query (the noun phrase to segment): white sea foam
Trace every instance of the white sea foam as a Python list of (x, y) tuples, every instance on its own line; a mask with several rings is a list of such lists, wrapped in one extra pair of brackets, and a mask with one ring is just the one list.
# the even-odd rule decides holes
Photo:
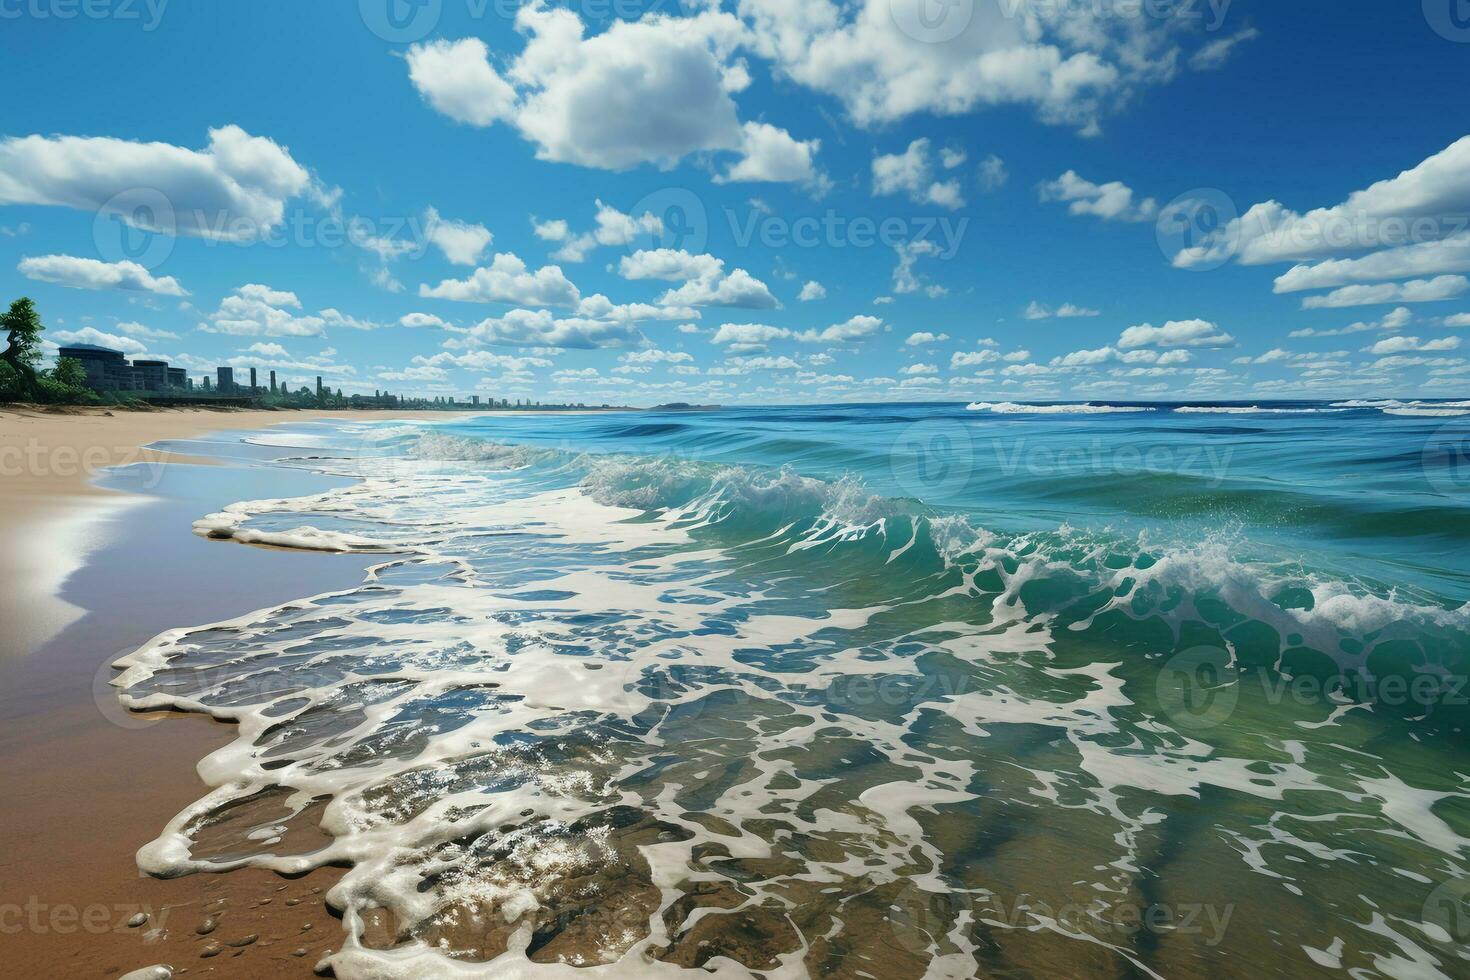
[(1383, 413), (1389, 415), (1415, 417), (1456, 417), (1470, 415), (1470, 409), (1456, 408), (1408, 406), (1403, 407), (1386, 407), (1382, 409)]
[(1333, 408), (1351, 409), (1375, 408), (1387, 415), (1411, 417), (1453, 417), (1470, 415), (1470, 401), (1448, 401), (1442, 402), (1391, 400), (1356, 400), (1334, 403)]
[(1348, 409), (1325, 409), (1313, 407), (1271, 408), (1256, 406), (1179, 406), (1172, 409), (1175, 414), (1238, 414), (1242, 415), (1259, 414), (1316, 414), (1324, 412), (1343, 411)]
[(996, 403), (977, 402), (967, 406), (969, 411), (986, 411), (996, 414), (1125, 414), (1155, 412), (1156, 408), (1142, 407), (1084, 404), (1030, 405), (1006, 402)]
[[(773, 909), (787, 923), (832, 902), (834, 919), (783, 945), (770, 934), (775, 963), (757, 969), (716, 954), (703, 965), (715, 977), (805, 977), (808, 947), (824, 941), (928, 959), (930, 977), (969, 976), (1007, 933), (1047, 932), (1062, 956), (1072, 942), (1100, 946), (1136, 970), (1153, 972), (1148, 957), (1117, 933), (1088, 933), (1037, 906), (1017, 913), (1017, 893), (1078, 888), (1102, 917), (1139, 899), (1141, 867), (1186, 891), (1203, 877), (1229, 893), (1262, 890), (1286, 910), (1308, 882), (1296, 855), (1309, 855), (1339, 914), (1297, 926), (1316, 949), (1378, 912), (1353, 896), (1365, 861), (1419, 859), (1461, 875), (1464, 841), (1434, 810), (1448, 795), (1388, 781), (1367, 754), (1347, 755), (1330, 729), (1356, 723), (1334, 703), (1251, 719), (1267, 748), (1222, 745), (1157, 708), (1150, 657), (1170, 651), (1161, 634), (1208, 635), (1222, 619), (1245, 621), (1345, 668), (1363, 668), (1381, 647), (1465, 636), (1466, 610), (1236, 559), (1225, 538), (1173, 549), (1071, 530), (1002, 537), (959, 516), (918, 515), (851, 480), (820, 482), (794, 472), (644, 458), (547, 456), (504, 468), (505, 448), (429, 443), (469, 467), (422, 468), (304, 499), (242, 502), (200, 522), (199, 532), (241, 541), (397, 552), (358, 589), (296, 601), (208, 627), (170, 631), (120, 662), (124, 703), (138, 709), (181, 707), (239, 723), (239, 738), (199, 765), (210, 791), (138, 853), (142, 869), (160, 875), (254, 867), (295, 875), (333, 862), (352, 866), (327, 897), (344, 914), (346, 945), (326, 963), (341, 977), (654, 977), (682, 972), (656, 956), (741, 910)], [(646, 884), (646, 902), (597, 935), (595, 958), (580, 964), (532, 962), (538, 928), (619, 900), (632, 885)], [(1170, 818), (1209, 794), (1211, 828), (1232, 849), (1204, 875), (1170, 869), (1159, 840)], [(226, 854), (209, 853), (199, 832), (272, 787), (285, 787), (279, 811), (257, 817)], [(484, 964), (451, 960), (438, 941), (468, 925), (511, 929), (505, 954)], [(282, 852), (283, 828), (318, 799), (330, 844), (304, 853)], [(953, 847), (995, 829), (1002, 856), (955, 877)], [(406, 937), (393, 951), (364, 948), (365, 916), (386, 907)], [(607, 815), (621, 810), (657, 821), (633, 846), (622, 844)], [(734, 889), (740, 907), (678, 908), (702, 887)], [(1355, 930), (1356, 942), (1421, 961), (1400, 939)], [(1327, 800), (1353, 828), (1350, 849), (1318, 815)], [(1131, 620), (1162, 626), (1117, 646), (1101, 642)], [(1295, 719), (1329, 732), (1308, 745)], [(866, 701), (856, 683), (900, 693)], [(860, 907), (867, 894), (886, 896), (868, 919)], [(760, 870), (725, 874), (726, 860)], [(985, 923), (984, 945), (965, 925)]]

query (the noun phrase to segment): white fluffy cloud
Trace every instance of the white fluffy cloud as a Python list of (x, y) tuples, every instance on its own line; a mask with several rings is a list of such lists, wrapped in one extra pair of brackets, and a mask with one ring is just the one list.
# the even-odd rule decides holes
[(420, 285), (420, 296), (467, 302), (500, 302), (520, 306), (575, 306), (581, 298), (579, 291), (558, 266), (549, 265), (532, 272), (520, 258), (512, 253), (500, 253), (495, 255), (490, 266), (478, 268), (465, 280), (445, 280), (435, 287)]
[(1375, 355), (1396, 354), (1408, 352), (1432, 352), (1454, 350), (1460, 348), (1461, 340), (1457, 337), (1447, 337), (1429, 341), (1423, 341), (1417, 336), (1397, 336), (1383, 339), (1366, 348), (1362, 352)]
[(480, 225), (442, 218), (436, 208), (430, 207), (425, 214), (424, 232), (428, 240), (438, 248), (451, 263), (462, 265), (475, 265), (493, 240), (492, 232)]
[(949, 335), (941, 333), (937, 334), (930, 332), (915, 332), (908, 337), (905, 342), (907, 346), (922, 346), (935, 344), (950, 340)]
[(147, 345), (129, 336), (107, 333), (90, 326), (73, 331), (64, 330), (58, 331), (49, 331), (45, 338), (62, 346), (80, 344), (87, 344), (112, 348), (129, 355), (141, 354), (147, 352)]
[(997, 155), (991, 154), (981, 162), (978, 173), (981, 189), (987, 192), (993, 191), (1005, 185), (1009, 179), (1009, 175), (1003, 159)]
[[(1274, 200), (1257, 204), (1196, 245), (1181, 250), (1172, 260), (1177, 267), (1186, 268), (1215, 264), (1232, 259), (1248, 265), (1284, 262), (1308, 262), (1371, 249), (1396, 249), (1454, 235), (1464, 230), (1461, 222), (1453, 219), (1470, 211), (1470, 136), (1464, 137), (1408, 170), (1349, 195), (1343, 203), (1301, 214)], [(1426, 253), (1414, 252), (1373, 260), (1390, 265), (1405, 261), (1423, 261)], [(1322, 275), (1331, 275), (1331, 265)]]
[(808, 330), (798, 335), (798, 339), (807, 342), (836, 343), (847, 343), (867, 338), (875, 335), (883, 329), (884, 321), (880, 318), (868, 315), (856, 315), (848, 320), (828, 327), (821, 331)]
[(691, 354), (681, 351), (668, 351), (656, 348), (649, 348), (644, 350), (623, 355), (618, 359), (625, 364), (637, 364), (642, 365), (692, 363), (694, 359)]
[(951, 369), (957, 369), (967, 367), (972, 367), (994, 362), (1000, 359), (1000, 354), (993, 350), (982, 350), (978, 351), (971, 351), (955, 352), (951, 358)]
[(807, 184), (824, 190), (828, 181), (815, 167), (814, 158), (820, 147), (820, 140), (798, 141), (785, 130), (766, 123), (746, 122), (742, 128), (741, 158), (715, 179), (717, 183), (740, 182), (775, 182)]
[(1099, 348), (1078, 350), (1052, 359), (1048, 365), (1052, 368), (1076, 369), (1092, 367), (1113, 362), (1130, 365), (1149, 365), (1149, 368), (1135, 367), (1130, 373), (1140, 376), (1171, 372), (1163, 369), (1191, 362), (1193, 356), (1186, 350), (1174, 349), (1161, 352), (1150, 349), (1117, 349), (1111, 346)]
[(661, 248), (649, 250), (640, 250), (620, 260), (619, 271), (623, 278), (631, 280), (655, 279), (669, 281), (685, 281), (719, 275), (723, 268), (723, 262), (710, 254), (697, 254), (682, 250)]
[(267, 138), (253, 136), (235, 125), (209, 130), (209, 145), (200, 151), (161, 142), (143, 143), (105, 137), (33, 136), (0, 140), (0, 203), (60, 206), (111, 215), (135, 227), (163, 233), (242, 241), (257, 239), (282, 223), (286, 205), (291, 199), (309, 194), (322, 201), (327, 195), (285, 148)]
[(146, 339), (159, 340), (163, 339), (172, 340), (180, 339), (178, 334), (170, 331), (155, 329), (138, 322), (122, 322), (117, 324), (116, 329), (129, 336), (140, 337)]
[(1023, 314), (1026, 320), (1043, 320), (1053, 318), (1087, 318), (1099, 316), (1100, 311), (1083, 307), (1069, 303), (1062, 304), (1054, 310), (1038, 301), (1032, 301)]
[[(410, 81), (432, 107), (455, 120), (480, 127), (507, 121), (536, 146), (539, 159), (621, 171), (649, 161), (666, 167), (695, 151), (746, 151), (746, 160), (732, 168), (745, 175), (731, 179), (770, 179), (771, 133), (748, 134), (741, 124), (731, 94), (750, 80), (730, 57), (745, 32), (736, 17), (709, 9), (691, 17), (649, 16), (639, 20), (615, 20), (601, 33), (590, 36), (577, 13), (536, 0), (518, 9), (515, 24), (527, 40), (521, 53), (501, 71), (491, 64), (489, 49), (479, 39), (441, 40), (414, 45), (407, 54)], [(779, 163), (789, 175), (793, 148), (787, 145)]]
[(827, 290), (820, 282), (813, 280), (805, 283), (802, 288), (798, 297), (799, 301), (804, 302), (818, 301), (827, 298)]
[(1314, 289), (1323, 289), (1352, 284), (1377, 283), (1390, 280), (1429, 276), (1441, 274), (1470, 272), (1470, 234), (1458, 234), (1442, 240), (1434, 240), (1383, 250), (1363, 257), (1328, 260), (1312, 265), (1304, 264), (1296, 266), (1275, 280), (1275, 292), (1279, 294)]
[(1399, 330), (1414, 320), (1414, 313), (1406, 307), (1398, 307), (1375, 321), (1359, 321), (1345, 327), (1326, 329), (1305, 328), (1293, 331), (1287, 335), (1292, 338), (1326, 337), (1352, 334), (1377, 330)]
[(1097, 184), (1080, 177), (1075, 171), (1069, 170), (1056, 179), (1040, 185), (1040, 197), (1045, 202), (1067, 202), (1069, 213), (1080, 216), (1089, 215), (1108, 220), (1138, 222), (1152, 220), (1158, 213), (1158, 203), (1150, 197), (1135, 202), (1135, 194), (1131, 188), (1119, 181)]
[(140, 264), (129, 261), (109, 263), (94, 259), (56, 254), (23, 258), (18, 267), (19, 271), (28, 278), (74, 288), (99, 290), (112, 289), (149, 292), (162, 295), (183, 296), (188, 295), (175, 278), (167, 276), (155, 276)]
[(487, 319), (466, 330), (464, 342), (472, 345), (583, 349), (612, 348), (631, 346), (640, 340), (640, 334), (632, 324), (579, 317), (557, 319), (550, 311), (517, 309), (501, 317)]
[(534, 226), (535, 233), (544, 240), (562, 242), (561, 247), (551, 256), (558, 261), (583, 262), (590, 251), (599, 246), (625, 246), (634, 243), (641, 235), (656, 236), (663, 232), (663, 220), (649, 211), (637, 216), (627, 214), (597, 199), (596, 229), (573, 236), (567, 221), (537, 222)]
[(327, 322), (322, 317), (296, 314), (289, 311), (302, 307), (299, 299), (293, 292), (276, 290), (263, 284), (247, 284), (236, 289), (233, 294), (222, 299), (219, 308), (198, 328), (204, 332), (238, 336), (318, 336), (324, 333)]
[(687, 307), (715, 306), (754, 309), (773, 309), (780, 305), (766, 285), (743, 269), (736, 269), (726, 274), (723, 260), (707, 254), (694, 254), (681, 250), (663, 248), (651, 250), (641, 250), (621, 259), (619, 269), (621, 275), (628, 280), (656, 279), (684, 283), (678, 287), (670, 290), (657, 300), (659, 305), (669, 307)]
[(741, 324), (727, 323), (720, 326), (711, 338), (711, 343), (719, 345), (737, 345), (743, 347), (763, 346), (774, 340), (787, 339), (794, 336), (789, 329), (762, 324)]
[[(925, 278), (915, 271), (918, 260), (923, 257), (941, 255), (941, 249), (934, 242), (924, 239), (895, 245), (898, 261), (893, 272), (893, 290), (899, 294), (912, 294), (924, 288)], [(943, 295), (945, 291), (942, 287), (929, 286), (928, 291), (931, 296)]]
[(952, 210), (963, 206), (965, 202), (958, 179), (935, 180), (935, 165), (930, 142), (927, 138), (913, 140), (902, 154), (878, 155), (872, 162), (873, 191), (875, 195), (884, 196), (902, 193), (918, 204), (932, 204)]
[(413, 46), (406, 55), (411, 81), (422, 97), (439, 112), (460, 122), (481, 127), (513, 118), (517, 105), (516, 92), (489, 63), (489, 50), (479, 38), (467, 38), (457, 41), (437, 40)]
[(853, 120), (864, 127), (889, 123), (916, 113), (958, 115), (989, 106), (1032, 105), (1044, 121), (1095, 132), (1105, 106), (1123, 100), (1133, 86), (1170, 79), (1179, 56), (1173, 38), (1183, 30), (1182, 18), (1120, 18), (1073, 4), (952, 4), (944, 7), (879, 0), (859, 0), (841, 5), (831, 0), (739, 0), (738, 11), (752, 27), (754, 48), (793, 80), (840, 99)]
[(1200, 319), (1182, 321), (1170, 321), (1159, 327), (1145, 324), (1129, 327), (1120, 335), (1118, 347), (1125, 349), (1151, 346), (1168, 348), (1185, 347), (1220, 348), (1232, 346), (1236, 340), (1213, 323)]
[(1301, 304), (1304, 309), (1335, 308), (1392, 303), (1432, 302), (1455, 298), (1464, 294), (1470, 287), (1470, 279), (1459, 275), (1445, 275), (1429, 280), (1414, 280), (1403, 283), (1388, 283), (1347, 286), (1323, 295), (1306, 297)]
[(412, 362), (418, 365), (441, 368), (454, 367), (481, 372), (493, 370), (516, 372), (525, 372), (532, 368), (544, 368), (553, 366), (553, 362), (542, 357), (504, 355), (482, 350), (475, 350), (460, 354), (441, 352), (430, 357), (421, 356), (415, 357)]

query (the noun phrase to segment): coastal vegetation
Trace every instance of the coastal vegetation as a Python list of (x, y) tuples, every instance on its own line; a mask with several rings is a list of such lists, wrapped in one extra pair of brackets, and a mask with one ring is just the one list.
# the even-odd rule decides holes
[(0, 402), (26, 401), (48, 404), (98, 404), (102, 399), (87, 386), (85, 371), (80, 363), (70, 358), (59, 358), (53, 368), (41, 368), (43, 324), (33, 302), (26, 296), (13, 301), (0, 319), (0, 328), (5, 334), (5, 348), (0, 354)]

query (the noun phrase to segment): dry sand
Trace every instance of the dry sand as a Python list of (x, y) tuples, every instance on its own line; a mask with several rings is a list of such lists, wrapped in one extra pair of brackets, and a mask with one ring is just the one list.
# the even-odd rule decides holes
[[(84, 620), (37, 655), (33, 652), (80, 617), (81, 611), (57, 598), (56, 589), (85, 558), (101, 513), (126, 504), (126, 497), (93, 486), (91, 478), (108, 465), (183, 459), (140, 449), (150, 442), (320, 418), (409, 418), (417, 413), (218, 412), (194, 410), (135, 412), (0, 410), (0, 580), (0, 677), (5, 686), (0, 722), (0, 784), (7, 794), (0, 822), (0, 940), (7, 976), (115, 977), (143, 966), (166, 962), (191, 974), (236, 977), (308, 976), (322, 951), (341, 946), (341, 927), (324, 906), (322, 895), (340, 873), (329, 869), (292, 882), (260, 871), (156, 881), (138, 873), (133, 853), (204, 790), (194, 764), (234, 736), (234, 728), (202, 717), (172, 717), (122, 731), (95, 704), (92, 676), (115, 650), (106, 641), (109, 624)], [(348, 560), (331, 569), (334, 577), (355, 579), (361, 571)], [(215, 934), (201, 937), (195, 930), (208, 915), (220, 916)], [(127, 919), (147, 906), (148, 923), (130, 928)], [(128, 624), (155, 632), (182, 622)], [(201, 957), (213, 941), (220, 943), (220, 954)]]
[(396, 418), (447, 418), (447, 414), (406, 412), (222, 411), (187, 409), (140, 412), (75, 409), (60, 411), (0, 410), (0, 539), (7, 543), (0, 551), (0, 620), (7, 627), (0, 639), (0, 658), (26, 653), (76, 619), (80, 611), (57, 597), (57, 589), (95, 543), (88, 521), (103, 511), (127, 505), (123, 496), (98, 488), (91, 482), (106, 467), (138, 463), (161, 464), (186, 458), (142, 448), (156, 441), (191, 438), (218, 431), (262, 429), (272, 425), (317, 418), (379, 419)]

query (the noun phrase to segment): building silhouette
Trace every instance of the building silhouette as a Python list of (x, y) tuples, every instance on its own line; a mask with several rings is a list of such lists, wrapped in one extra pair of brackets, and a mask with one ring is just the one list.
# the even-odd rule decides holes
[(187, 372), (181, 368), (172, 368), (163, 360), (142, 359), (129, 362), (122, 351), (89, 344), (77, 344), (61, 347), (58, 352), (58, 357), (75, 360), (82, 365), (89, 387), (99, 392), (116, 391), (141, 391), (162, 393), (170, 390), (188, 388)]
[(161, 392), (168, 389), (168, 365), (166, 361), (158, 360), (134, 360), (132, 364), (134, 384), (136, 390), (155, 392)]

